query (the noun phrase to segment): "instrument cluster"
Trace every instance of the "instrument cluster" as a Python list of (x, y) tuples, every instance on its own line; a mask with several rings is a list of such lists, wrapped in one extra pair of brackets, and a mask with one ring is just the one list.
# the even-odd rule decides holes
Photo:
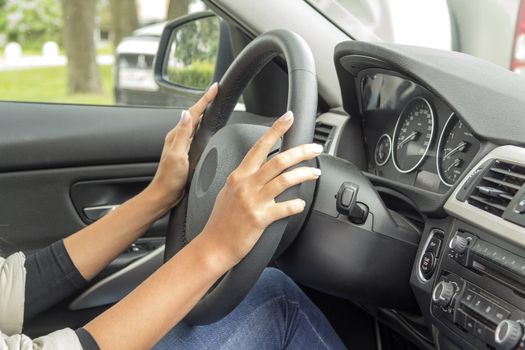
[(442, 102), (423, 87), (395, 73), (378, 70), (368, 70), (361, 73), (361, 88), (360, 107), (363, 118), (363, 129), (369, 155), (369, 172), (386, 178), (436, 192), (443, 193), (458, 182), (480, 150), (480, 143), (471, 130), (451, 108)]

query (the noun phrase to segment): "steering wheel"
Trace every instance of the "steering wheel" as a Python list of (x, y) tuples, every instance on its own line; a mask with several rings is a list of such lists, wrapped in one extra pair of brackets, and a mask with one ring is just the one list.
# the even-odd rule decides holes
[[(312, 142), (317, 106), (317, 82), (313, 56), (306, 42), (295, 33), (285, 30), (275, 30), (266, 33), (253, 40), (236, 58), (219, 83), (219, 91), (213, 103), (207, 108), (200, 127), (194, 138), (189, 154), (190, 166), (190, 175), (184, 199), (170, 214), (165, 253), (165, 260), (169, 259), (200, 233), (209, 218), (218, 193), (225, 183), (228, 176), (240, 163), (248, 151), (267, 128), (260, 126), (241, 124), (226, 125), (229, 118), (240, 96), (248, 84), (266, 64), (279, 55), (283, 55), (287, 63), (288, 77), (288, 109), (294, 112), (295, 122), (282, 139), (280, 151), (284, 151), (302, 144)], [(219, 280), (196, 305), (184, 319), (191, 324), (199, 325), (212, 323), (224, 317), (238, 305), (253, 286), (280, 246), (281, 241), (291, 243), (299, 228), (291, 229), (293, 225), (297, 226), (299, 220), (285, 219), (273, 223), (265, 231), (250, 253)], [(277, 201), (290, 199), (299, 196), (298, 186), (290, 189), (278, 197)], [(313, 188), (309, 188), (310, 193), (313, 198)]]

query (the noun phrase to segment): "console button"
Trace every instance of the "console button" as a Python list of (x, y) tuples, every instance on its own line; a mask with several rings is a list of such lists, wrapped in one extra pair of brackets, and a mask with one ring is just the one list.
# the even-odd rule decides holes
[(474, 292), (470, 290), (466, 290), (463, 295), (462, 302), (465, 305), (470, 306), (474, 298), (475, 294)]
[(495, 316), (497, 308), (498, 307), (490, 302), (487, 303), (489, 304), (485, 306), (482, 311), (482, 316), (490, 320), (493, 320)]
[(438, 237), (433, 237), (429, 242), (426, 252), (432, 252), (437, 256), (439, 256), (441, 246), (442, 242), (441, 239), (437, 238)]
[(474, 332), (476, 321), (472, 318), (469, 316), (467, 316), (466, 319), (465, 324), (465, 328), (469, 333), (474, 334)]
[(484, 298), (478, 295), (475, 295), (473, 301), (471, 305), (471, 308), (475, 310), (478, 313), (483, 315), (486, 307), (489, 306), (489, 302)]
[(420, 268), (422, 273), (425, 278), (429, 278), (432, 274), (434, 270), (435, 261), (435, 257), (433, 253), (431, 252), (426, 252), (423, 256), (421, 262)]
[(476, 322), (474, 326), (474, 333), (477, 337), (481, 339), (485, 339), (486, 333), (486, 327), (482, 324), (478, 322)]
[(510, 316), (510, 312), (506, 310), (499, 307), (497, 307), (494, 313), (494, 315), (492, 319), (494, 322), (494, 323), (498, 324), (502, 321), (506, 319)]

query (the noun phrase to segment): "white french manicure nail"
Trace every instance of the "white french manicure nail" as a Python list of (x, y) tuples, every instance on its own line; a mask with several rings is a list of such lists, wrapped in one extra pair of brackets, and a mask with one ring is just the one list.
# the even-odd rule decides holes
[(281, 118), (282, 123), (283, 122), (287, 122), (290, 121), (293, 117), (293, 113), (292, 111), (288, 111), (288, 112), (284, 114)]
[(319, 153), (319, 154), (323, 152), (324, 148), (322, 145), (318, 144), (310, 144), (309, 147), (311, 151), (315, 153)]
[(313, 168), (312, 171), (315, 176), (320, 176), (321, 174), (321, 169), (315, 168)]
[(182, 113), (180, 121), (181, 124), (187, 124), (190, 120), (190, 116), (188, 111), (186, 110), (185, 109)]

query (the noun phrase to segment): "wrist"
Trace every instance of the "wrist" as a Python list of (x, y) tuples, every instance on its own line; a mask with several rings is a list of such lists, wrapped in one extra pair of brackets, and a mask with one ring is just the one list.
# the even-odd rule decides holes
[(203, 264), (210, 270), (221, 276), (233, 267), (235, 263), (226, 249), (219, 243), (215, 241), (205, 228), (190, 244), (194, 246), (200, 255)]
[[(139, 196), (145, 199), (153, 210), (160, 213), (160, 217), (161, 216), (168, 212), (179, 200), (174, 204), (173, 201), (173, 196), (168, 195), (168, 193), (160, 188), (159, 188), (152, 183), (145, 188), (140, 194)], [(182, 198), (183, 193), (182, 191), (182, 195), (179, 195), (178, 198)]]

